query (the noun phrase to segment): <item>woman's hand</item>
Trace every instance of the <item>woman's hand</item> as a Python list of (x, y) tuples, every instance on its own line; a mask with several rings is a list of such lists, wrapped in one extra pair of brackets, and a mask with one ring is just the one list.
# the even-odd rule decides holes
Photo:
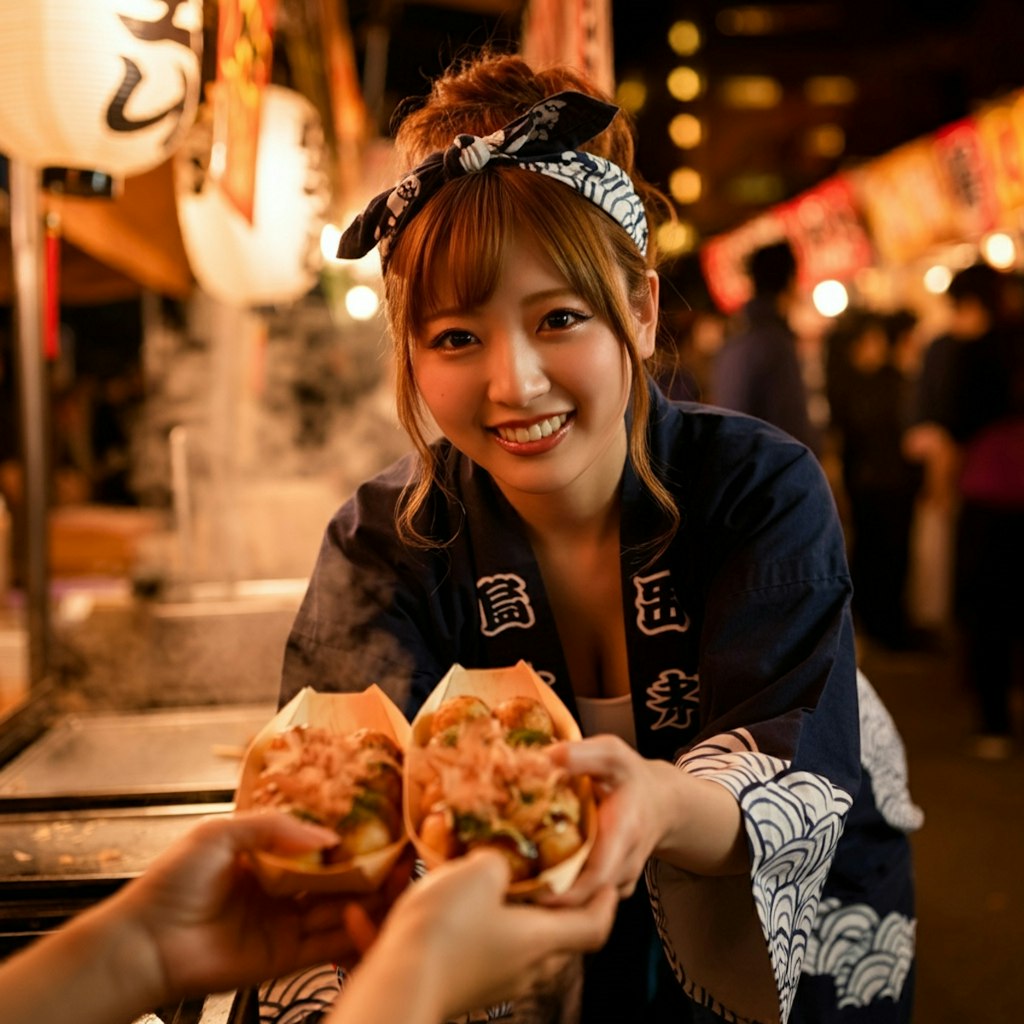
[(669, 762), (646, 759), (617, 736), (603, 735), (552, 747), (552, 759), (565, 766), (572, 775), (588, 775), (592, 779), (598, 803), (598, 823), (596, 840), (581, 874), (566, 893), (544, 900), (550, 906), (576, 905), (587, 900), (602, 886), (613, 885), (621, 899), (633, 893), (649, 857), (656, 856), (695, 873), (714, 875), (746, 871), (748, 861), (738, 805), (730, 793), (717, 783), (692, 776)]
[(510, 876), (508, 861), (496, 851), (481, 849), (442, 865), (408, 888), (394, 905), (374, 949), (354, 973), (329, 1020), (330, 1024), (366, 1024), (401, 1019), (407, 1024), (437, 1021), (514, 996), (550, 956), (599, 949), (610, 931), (617, 901), (611, 887), (598, 888), (590, 899), (573, 908), (555, 909), (505, 902)]
[(669, 765), (645, 759), (619, 737), (602, 735), (571, 743), (563, 743), (551, 748), (552, 759), (567, 768), (572, 775), (589, 775), (592, 781), (597, 802), (598, 822), (596, 840), (583, 869), (571, 888), (562, 895), (545, 899), (548, 905), (576, 905), (587, 900), (602, 886), (611, 885), (622, 899), (632, 894), (647, 861), (662, 839), (667, 827), (663, 820), (664, 794), (660, 791), (678, 780), (661, 777), (661, 770)]
[(156, 860), (144, 874), (115, 896), (103, 909), (135, 937), (139, 970), (152, 972), (154, 990), (161, 999), (224, 990), (258, 982), (319, 962), (353, 963), (375, 938), (377, 923), (410, 876), (412, 857), (405, 858), (382, 891), (363, 897), (312, 894), (295, 897), (271, 897), (263, 890), (248, 864), (249, 856), (259, 849), (294, 855), (336, 844), (336, 834), (279, 812), (253, 812), (205, 822)]

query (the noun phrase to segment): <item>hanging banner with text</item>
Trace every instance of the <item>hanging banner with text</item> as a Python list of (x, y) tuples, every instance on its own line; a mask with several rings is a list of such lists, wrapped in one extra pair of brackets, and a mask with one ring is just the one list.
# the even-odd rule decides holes
[(701, 267), (712, 298), (724, 313), (737, 310), (749, 294), (743, 263), (754, 248), (786, 237), (797, 255), (800, 283), (807, 288), (826, 278), (850, 280), (858, 270), (875, 265), (901, 266), (923, 258), (937, 247), (966, 241), (977, 242), (987, 233), (1001, 227), (1017, 231), (1024, 211), (1024, 89), (975, 113), (828, 180), (797, 197), (764, 211), (736, 229), (707, 240), (700, 249)]
[(214, 157), (211, 162), (211, 171), (227, 198), (248, 222), (252, 224), (255, 199), (257, 145), (260, 134), (260, 114), (263, 91), (270, 79), (273, 50), (273, 29), (277, 0), (220, 0), (219, 11), (216, 79), (211, 96), (214, 113)]

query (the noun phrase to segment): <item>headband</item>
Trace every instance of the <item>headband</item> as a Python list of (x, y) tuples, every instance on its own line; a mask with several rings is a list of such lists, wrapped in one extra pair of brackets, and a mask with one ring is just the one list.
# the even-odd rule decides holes
[(625, 171), (614, 163), (576, 148), (606, 129), (618, 111), (616, 107), (579, 92), (566, 91), (544, 99), (502, 129), (483, 138), (466, 134), (458, 135), (446, 151), (434, 152), (390, 189), (377, 195), (343, 233), (338, 250), (338, 258), (357, 259), (378, 245), (384, 268), (397, 236), (433, 195), (447, 182), (468, 173), (480, 171), (490, 163), (517, 166), (559, 180), (602, 209), (626, 230), (642, 254), (646, 251), (648, 231), (644, 207)]

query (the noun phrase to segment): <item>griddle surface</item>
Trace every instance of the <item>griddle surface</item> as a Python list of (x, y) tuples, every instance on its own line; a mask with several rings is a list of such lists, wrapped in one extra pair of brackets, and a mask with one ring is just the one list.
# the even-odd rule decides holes
[(242, 754), (251, 739), (277, 711), (273, 705), (223, 706), (152, 711), (68, 714), (0, 770), (0, 800), (49, 799), (99, 798), (116, 795), (160, 798), (167, 794), (233, 792), (240, 772)]

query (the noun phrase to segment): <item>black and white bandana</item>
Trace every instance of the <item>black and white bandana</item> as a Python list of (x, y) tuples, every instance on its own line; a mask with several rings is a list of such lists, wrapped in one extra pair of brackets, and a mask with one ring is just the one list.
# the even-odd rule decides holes
[(646, 251), (648, 228), (644, 208), (626, 171), (610, 161), (576, 149), (608, 127), (617, 112), (616, 107), (576, 91), (566, 91), (544, 99), (502, 129), (483, 138), (466, 134), (457, 136), (448, 150), (433, 153), (392, 188), (377, 195), (343, 233), (338, 250), (338, 258), (357, 259), (378, 245), (382, 263), (386, 267), (391, 248), (402, 229), (445, 183), (461, 175), (482, 170), (491, 161), (518, 166), (559, 180), (602, 209), (626, 230), (642, 254)]

